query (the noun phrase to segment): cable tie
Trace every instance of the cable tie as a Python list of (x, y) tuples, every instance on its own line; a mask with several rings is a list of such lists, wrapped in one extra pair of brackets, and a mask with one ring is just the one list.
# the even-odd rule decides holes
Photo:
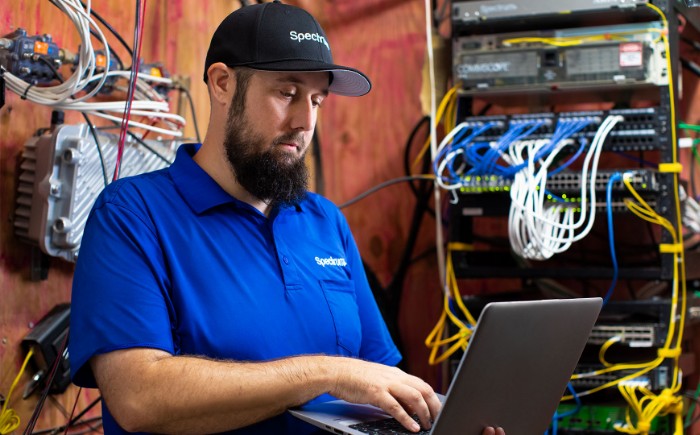
[(648, 433), (651, 429), (651, 423), (647, 421), (638, 421), (637, 426), (637, 430), (641, 433)]
[(20, 98), (23, 100), (25, 100), (27, 99), (27, 95), (29, 91), (32, 87), (36, 85), (36, 81), (32, 81), (27, 87), (24, 92), (21, 96)]
[(466, 243), (460, 242), (451, 242), (447, 245), (449, 250), (470, 251), (474, 251), (474, 246), (475, 245)]
[(678, 163), (661, 163), (658, 167), (660, 172), (665, 173), (681, 173), (682, 169), (682, 164)]
[(681, 254), (683, 251), (683, 244), (681, 243), (677, 243), (673, 244), (661, 244), (659, 245), (659, 249), (660, 253), (671, 254)]
[(680, 348), (668, 349), (660, 348), (662, 349), (658, 349), (657, 353), (659, 357), (666, 358), (676, 358), (680, 356), (681, 354), (681, 350)]

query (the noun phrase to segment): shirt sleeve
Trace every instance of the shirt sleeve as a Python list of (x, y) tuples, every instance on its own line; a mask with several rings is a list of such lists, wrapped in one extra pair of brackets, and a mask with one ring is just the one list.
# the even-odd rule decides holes
[(153, 225), (145, 218), (146, 214), (125, 206), (122, 202), (110, 200), (119, 190), (118, 186), (112, 185), (99, 198), (90, 214), (82, 240), (73, 282), (71, 310), (69, 350), (72, 381), (80, 386), (95, 387), (95, 380), (88, 361), (95, 355), (117, 350), (138, 347), (154, 348), (175, 354), (171, 328), (172, 311), (167, 290), (169, 286), (166, 269)]

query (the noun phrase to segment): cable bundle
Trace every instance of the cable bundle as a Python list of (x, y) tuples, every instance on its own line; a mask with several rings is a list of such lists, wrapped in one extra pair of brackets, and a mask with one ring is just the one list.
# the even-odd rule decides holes
[[(464, 304), (458, 286), (452, 259), (454, 251), (470, 250), (468, 246), (452, 241), (448, 246), (448, 254), (446, 258), (446, 276), (449, 293), (443, 296), (443, 311), (437, 323), (423, 343), (430, 349), (429, 364), (435, 365), (444, 361), (460, 349), (465, 351), (477, 322)], [(457, 330), (455, 333), (446, 337), (448, 330), (448, 319)], [(439, 355), (440, 349), (445, 346), (450, 346)], [(460, 312), (464, 320), (457, 317)], [(459, 309), (459, 313), (455, 311), (455, 306)]]
[[(453, 191), (463, 187), (465, 178), (475, 176), (496, 176), (513, 180), (510, 192), (512, 202), (509, 217), (509, 236), (514, 252), (523, 258), (539, 260), (547, 259), (568, 249), (572, 243), (581, 239), (589, 233), (595, 219), (596, 191), (595, 186), (598, 164), (605, 140), (616, 124), (622, 120), (622, 116), (609, 116), (602, 122), (587, 151), (581, 173), (581, 213), (566, 204), (551, 203), (547, 189), (548, 177), (567, 168), (583, 153), (587, 143), (583, 138), (574, 143), (573, 136), (595, 121), (594, 119), (570, 119), (560, 120), (551, 136), (546, 139), (529, 139), (533, 134), (550, 121), (533, 119), (512, 122), (507, 131), (495, 142), (475, 141), (489, 130), (501, 126), (499, 122), (470, 123), (464, 122), (455, 127), (440, 143), (433, 164), (436, 180), (442, 188)], [(564, 150), (576, 145), (576, 150), (570, 158), (561, 164), (556, 164)]]
[[(124, 113), (127, 101), (103, 102), (86, 102), (91, 98), (97, 95), (109, 77), (129, 77), (129, 71), (106, 71), (98, 74), (95, 51), (91, 39), (91, 30), (104, 46), (106, 65), (110, 64), (111, 53), (105, 36), (91, 16), (90, 3), (85, 6), (78, 0), (53, 0), (53, 4), (69, 17), (78, 31), (81, 41), (77, 65), (71, 76), (57, 85), (40, 87), (19, 78), (8, 71), (2, 70), (2, 74), (7, 84), (7, 88), (23, 98), (38, 104), (49, 106), (57, 110), (74, 110), (101, 117), (112, 121), (121, 122), (120, 114)], [(159, 133), (178, 137), (182, 136), (181, 128), (185, 123), (185, 118), (171, 113), (168, 103), (158, 96), (149, 83), (172, 84), (171, 79), (141, 74), (136, 82), (135, 100), (132, 104), (132, 114), (161, 120), (169, 123), (168, 128), (160, 128), (141, 122), (129, 121), (129, 126), (141, 128)], [(77, 97), (82, 91), (87, 91), (84, 95)]]
[[(523, 141), (510, 148), (509, 158), (514, 166), (524, 168), (515, 174), (510, 193), (512, 201), (509, 216), (509, 237), (513, 251), (520, 256), (528, 259), (543, 260), (565, 251), (575, 242), (585, 237), (591, 230), (595, 220), (596, 204), (596, 180), (598, 164), (605, 140), (615, 125), (623, 119), (619, 116), (609, 116), (604, 120), (593, 139), (584, 160), (581, 172), (580, 197), (580, 214), (567, 204), (548, 202), (547, 177), (552, 173), (549, 169), (561, 151), (567, 147), (568, 143), (560, 139), (559, 143), (539, 141)], [(550, 146), (551, 150), (547, 155), (545, 148)], [(546, 154), (544, 161), (538, 158)], [(571, 158), (565, 165), (571, 164)], [(562, 166), (555, 170), (560, 171)]]
[(493, 128), (501, 126), (496, 122), (490, 122), (474, 124), (466, 122), (461, 123), (448, 133), (438, 147), (433, 165), (439, 186), (447, 190), (455, 190), (463, 187), (463, 177), (469, 175), (481, 175), (490, 174), (504, 176), (511, 176), (519, 169), (497, 163), (512, 144), (529, 135), (543, 125), (545, 121), (532, 121), (513, 125), (497, 142), (493, 144), (486, 142), (474, 142), (474, 140)]

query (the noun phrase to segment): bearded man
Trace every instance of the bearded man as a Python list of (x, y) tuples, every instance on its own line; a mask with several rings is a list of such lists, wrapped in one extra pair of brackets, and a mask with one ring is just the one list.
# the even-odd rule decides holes
[(429, 384), (394, 367), (402, 358), (391, 339), (371, 293), (356, 245), (343, 215), (330, 201), (307, 191), (308, 175), (304, 160), (315, 127), (319, 108), (331, 93), (358, 97), (370, 91), (370, 80), (358, 70), (334, 64), (327, 39), (318, 22), (302, 9), (274, 2), (243, 7), (229, 15), (215, 31), (206, 59), (204, 77), (210, 95), (211, 115), (204, 143), (182, 145), (170, 168), (113, 182), (99, 197), (89, 217), (74, 278), (69, 349), (73, 380), (78, 385), (99, 388), (103, 397), (103, 422), (106, 435), (130, 432), (176, 433), (301, 434), (316, 430), (284, 412), (287, 408), (334, 397), (381, 407), (414, 433), (430, 426), (442, 405)]

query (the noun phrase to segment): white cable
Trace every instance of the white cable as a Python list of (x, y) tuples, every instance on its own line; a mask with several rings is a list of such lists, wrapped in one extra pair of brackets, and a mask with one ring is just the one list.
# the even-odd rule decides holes
[(679, 196), (682, 203), (682, 222), (686, 227), (696, 234), (700, 234), (700, 204), (693, 198), (688, 195), (683, 187), (684, 186), (679, 186)]
[[(430, 145), (432, 160), (436, 158), (437, 134), (436, 125), (437, 121), (436, 116), (437, 108), (435, 91), (436, 85), (432, 38), (431, 9), (431, 0), (425, 0), (425, 20), (426, 48), (429, 66), (430, 102)], [(438, 262), (438, 266), (440, 281), (443, 291), (447, 296), (449, 293), (446, 278), (446, 267), (444, 245), (444, 238), (442, 225), (441, 208), (441, 196), (439, 184), (434, 184), (435, 221), (436, 229), (436, 247)]]
[[(131, 127), (135, 127), (140, 128), (162, 134), (175, 136), (176, 137), (181, 137), (183, 133), (177, 130), (170, 130), (164, 129), (139, 122), (130, 119), (128, 125)], [(101, 112), (89, 112), (89, 114), (116, 122), (121, 122), (122, 118)], [(153, 112), (147, 112), (150, 114), (148, 116), (166, 115), (182, 119), (182, 118), (177, 115), (168, 114)], [(131, 114), (135, 113), (134, 109)]]
[[(511, 148), (510, 156), (514, 164), (527, 162), (527, 167), (516, 174), (511, 190), (511, 207), (509, 215), (509, 237), (515, 253), (525, 258), (543, 260), (566, 250), (575, 242), (585, 237), (591, 230), (595, 220), (596, 204), (596, 184), (598, 164), (605, 140), (615, 125), (624, 118), (618, 116), (610, 116), (603, 121), (596, 134), (585, 157), (581, 173), (580, 195), (581, 201), (579, 218), (574, 220), (575, 212), (569, 205), (548, 204), (546, 190), (548, 168), (556, 156), (564, 147), (558, 144), (549, 156), (536, 167), (533, 159), (542, 145), (518, 145)], [(527, 148), (527, 155), (523, 154)]]
[[(436, 181), (438, 186), (446, 190), (451, 190), (461, 188), (463, 183), (456, 181), (451, 184), (446, 184), (442, 176), (445, 171), (447, 165), (459, 155), (463, 154), (464, 150), (460, 146), (457, 150), (448, 152), (443, 159), (438, 164), (438, 169), (436, 175)], [(433, 162), (443, 150), (453, 145), (451, 142), (456, 135), (466, 128), (469, 128), (469, 124), (463, 122), (458, 125), (443, 138), (432, 157)]]
[[(53, 86), (35, 86), (4, 70), (3, 77), (9, 90), (34, 103), (52, 107), (56, 110), (74, 110), (120, 122), (121, 118), (116, 119), (113, 115), (102, 113), (102, 111), (123, 113), (126, 108), (127, 101), (103, 102), (90, 102), (86, 101), (98, 94), (110, 77), (130, 78), (130, 71), (113, 71), (97, 72), (96, 57), (92, 42), (91, 29), (93, 30), (104, 47), (107, 70), (111, 62), (109, 48), (105, 35), (90, 15), (91, 1), (87, 2), (85, 7), (77, 0), (54, 0), (55, 4), (74, 24), (81, 40), (77, 64), (72, 74), (61, 83)], [(138, 115), (163, 120), (169, 128), (173, 126), (167, 120), (175, 121), (175, 128), (165, 129), (133, 121), (129, 121), (129, 126), (143, 128), (157, 133), (175, 136), (182, 136), (182, 128), (185, 124), (185, 119), (170, 112), (169, 104), (152, 87), (149, 83), (172, 85), (172, 79), (139, 73), (136, 85), (137, 90), (132, 105)], [(74, 97), (84, 90), (89, 84), (92, 88), (81, 97)]]

